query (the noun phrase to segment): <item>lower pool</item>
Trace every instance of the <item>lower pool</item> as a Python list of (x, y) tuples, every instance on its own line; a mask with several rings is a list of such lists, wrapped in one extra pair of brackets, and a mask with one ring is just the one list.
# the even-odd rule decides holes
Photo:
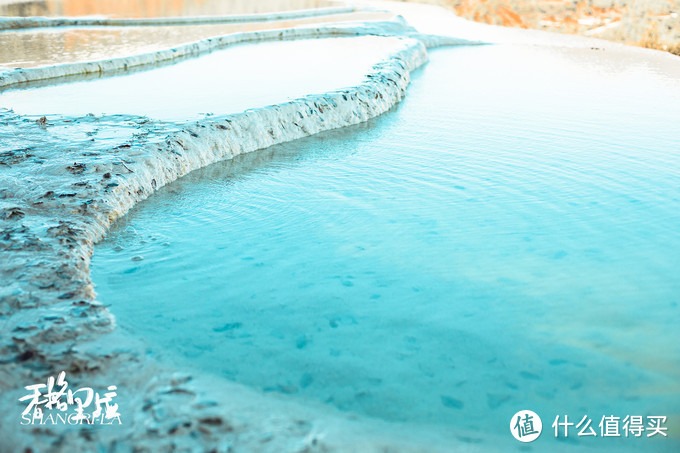
[[(221, 376), (269, 392), (285, 393), (301, 400), (320, 401), (345, 411), (438, 432), (482, 445), (497, 433), (505, 451), (523, 446), (507, 430), (513, 413), (528, 408), (542, 416), (544, 431), (535, 448), (650, 451), (674, 451), (679, 438), (600, 438), (601, 416), (667, 415), (669, 431), (676, 430), (680, 409), (680, 271), (680, 93), (678, 82), (644, 66), (609, 58), (604, 51), (497, 45), (432, 51), (430, 63), (417, 73), (401, 106), (368, 123), (284, 144), (199, 170), (164, 188), (130, 212), (96, 248), (91, 270), (101, 302), (110, 305), (120, 328), (145, 341), (152, 354), (175, 365)], [(571, 436), (556, 440), (551, 425), (557, 415), (577, 422), (587, 415), (598, 438)]]

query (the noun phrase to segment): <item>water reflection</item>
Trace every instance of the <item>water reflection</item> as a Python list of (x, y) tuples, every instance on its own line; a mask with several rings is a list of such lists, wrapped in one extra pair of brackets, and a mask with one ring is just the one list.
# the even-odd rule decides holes
[(41, 1), (19, 1), (4, 5), (0, 5), (0, 15), (25, 17), (30, 16), (72, 16), (103, 15), (111, 17), (132, 17), (136, 18), (184, 16), (247, 14), (335, 6), (341, 2), (329, 0), (206, 0), (199, 1), (193, 0), (119, 0), (114, 2), (107, 0), (43, 0)]
[(48, 28), (8, 31), (0, 33), (0, 68), (34, 67), (47, 65), (114, 58), (165, 49), (211, 37), (232, 33), (291, 27), (300, 25), (359, 20), (382, 20), (392, 16), (387, 13), (360, 12), (289, 20), (245, 23), (174, 26), (106, 27), (86, 27)]

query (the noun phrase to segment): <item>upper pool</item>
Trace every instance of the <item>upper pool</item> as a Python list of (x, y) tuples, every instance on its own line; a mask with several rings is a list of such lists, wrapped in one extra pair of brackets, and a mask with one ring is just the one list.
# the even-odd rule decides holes
[(429, 65), (415, 74), (407, 97), (399, 107), (368, 123), (277, 146), (199, 170), (166, 187), (131, 211), (95, 250), (91, 269), (100, 300), (110, 306), (120, 328), (146, 341), (152, 354), (177, 366), (197, 369), (268, 391), (281, 392), (412, 428), (414, 432), (435, 432), (452, 442), (473, 442), (482, 450), (512, 451), (520, 447), (507, 430), (512, 415), (529, 408), (543, 417), (544, 433), (533, 445), (541, 451), (678, 451), (677, 438), (605, 438), (577, 437), (556, 441), (550, 425), (558, 414), (576, 422), (587, 414), (596, 433), (602, 416), (661, 415), (677, 420), (680, 414), (680, 346), (677, 341), (680, 314), (680, 149), (680, 93), (677, 83), (643, 65), (620, 64), (600, 51), (498, 45), (433, 51)]
[(0, 31), (0, 71), (4, 68), (29, 68), (76, 62), (105, 60), (167, 49), (209, 38), (228, 34), (336, 22), (380, 20), (388, 19), (392, 17), (389, 13), (373, 12), (355, 12), (342, 14), (333, 14), (295, 19), (219, 24), (144, 26), (105, 26), (73, 27), (50, 27)]
[(406, 44), (398, 38), (373, 36), (357, 36), (260, 42), (253, 44), (235, 44), (199, 57), (186, 59), (151, 69), (146, 67), (111, 77), (98, 74), (53, 79), (54, 85), (31, 87), (18, 86), (0, 93), (0, 105), (23, 115), (56, 115), (83, 116), (89, 114), (119, 114), (148, 116), (156, 119), (176, 121), (201, 118), (206, 114), (224, 115), (292, 100), (310, 94), (319, 94), (360, 84), (376, 63), (405, 48)]

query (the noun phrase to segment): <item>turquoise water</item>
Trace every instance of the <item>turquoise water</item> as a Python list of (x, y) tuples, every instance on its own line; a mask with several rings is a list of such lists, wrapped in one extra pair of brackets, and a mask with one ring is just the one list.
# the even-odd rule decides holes
[[(674, 82), (642, 66), (609, 62), (603, 53), (503, 46), (435, 50), (427, 67), (415, 73), (407, 98), (399, 107), (368, 123), (280, 145), (199, 170), (166, 187), (134, 209), (95, 250), (91, 271), (101, 302), (110, 305), (120, 327), (145, 340), (151, 353), (176, 365), (222, 376), (266, 391), (284, 393), (298, 399), (320, 401), (349, 412), (433, 431), (483, 447), (492, 443), (506, 451), (527, 447), (512, 438), (507, 427), (514, 412), (527, 408), (541, 415), (545, 432), (532, 446), (541, 450), (676, 451), (680, 411), (680, 357), (679, 334), (680, 272), (680, 92)], [(550, 425), (558, 414), (577, 421), (588, 414), (597, 433), (602, 415), (666, 415), (672, 439), (570, 438), (556, 442)]]

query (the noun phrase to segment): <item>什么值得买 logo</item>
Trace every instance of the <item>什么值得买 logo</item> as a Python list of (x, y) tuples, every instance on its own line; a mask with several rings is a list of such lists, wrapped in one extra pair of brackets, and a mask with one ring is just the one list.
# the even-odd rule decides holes
[(513, 415), (510, 422), (510, 429), (513, 436), (518, 440), (522, 442), (531, 442), (540, 436), (542, 429), (542, 422), (539, 416), (535, 412), (528, 410), (522, 410)]
[[(629, 415), (623, 416), (603, 415), (597, 425), (599, 432), (593, 426), (593, 421), (588, 415), (584, 415), (578, 422), (569, 420), (569, 415), (556, 415), (553, 425), (555, 438), (568, 438), (570, 434), (580, 437), (612, 437), (629, 438), (652, 437), (668, 437), (668, 428), (664, 426), (667, 420), (667, 416), (651, 415)], [(517, 440), (523, 442), (532, 442), (540, 436), (542, 429), (542, 422), (539, 416), (534, 411), (522, 410), (513, 415), (510, 422), (510, 431)]]
[(116, 386), (109, 386), (103, 396), (88, 387), (71, 390), (65, 378), (66, 374), (64, 370), (56, 377), (50, 376), (45, 383), (41, 383), (25, 386), (30, 393), (18, 399), (28, 405), (21, 414), (21, 425), (68, 424), (72, 425), (83, 424), (99, 424), (103, 425), (122, 424), (117, 404), (113, 403), (113, 399), (117, 396)]

